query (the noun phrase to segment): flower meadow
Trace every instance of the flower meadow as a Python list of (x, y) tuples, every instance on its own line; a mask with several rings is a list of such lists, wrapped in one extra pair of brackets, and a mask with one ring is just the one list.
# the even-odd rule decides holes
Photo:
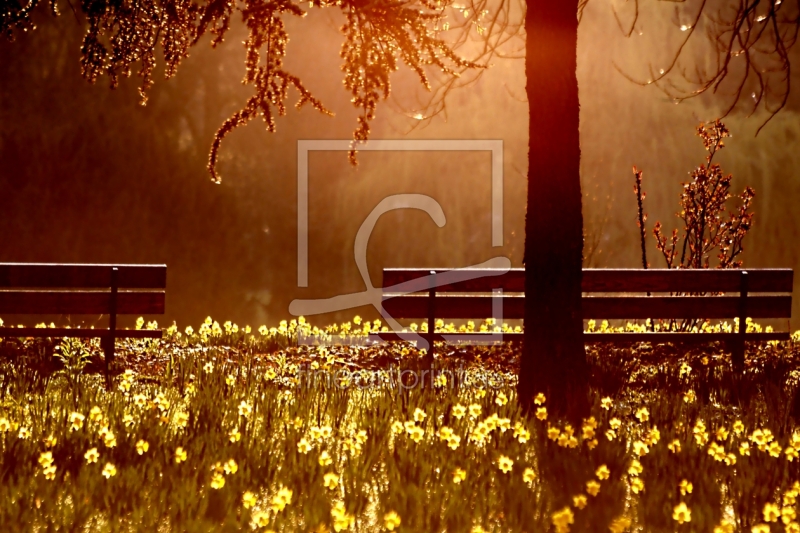
[[(157, 531), (368, 532), (379, 531), (464, 532), (625, 531), (800, 532), (797, 504), (800, 494), (800, 399), (797, 394), (800, 331), (788, 342), (749, 347), (745, 374), (734, 375), (724, 346), (594, 345), (587, 350), (593, 369), (590, 416), (576, 422), (560, 419), (548, 410), (548, 398), (540, 393), (527, 411), (517, 401), (515, 375), (520, 347), (512, 342), (494, 346), (438, 346), (432, 368), (426, 367), (421, 352), (409, 344), (366, 345), (301, 345), (296, 340), (304, 335), (323, 340), (356, 336), (381, 326), (355, 318), (354, 322), (320, 330), (300, 321), (256, 330), (207, 320), (198, 330), (169, 328), (162, 340), (120, 340), (111, 383), (102, 376), (102, 353), (97, 340), (9, 339), (0, 341), (0, 523), (3, 531)], [(488, 321), (474, 329), (500, 327)]]

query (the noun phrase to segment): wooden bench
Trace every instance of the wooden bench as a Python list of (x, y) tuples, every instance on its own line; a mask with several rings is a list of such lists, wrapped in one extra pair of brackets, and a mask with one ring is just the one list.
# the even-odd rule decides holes
[(115, 338), (162, 338), (161, 330), (137, 330), (117, 329), (117, 315), (136, 315), (165, 314), (166, 265), (46, 264), (0, 263), (0, 317), (9, 314), (32, 315), (109, 315), (108, 327), (99, 329), (12, 327), (0, 327), (0, 337), (51, 338), (71, 337), (86, 338), (101, 338), (104, 351), (107, 377), (114, 354)]
[[(793, 271), (789, 269), (648, 269), (584, 269), (582, 279), (582, 314), (585, 319), (724, 319), (740, 318), (740, 331), (731, 333), (651, 332), (602, 333), (584, 332), (586, 343), (630, 341), (663, 342), (705, 342), (724, 341), (733, 343), (734, 365), (740, 369), (744, 363), (744, 341), (774, 341), (789, 340), (790, 332), (745, 332), (746, 318), (773, 319), (789, 319), (791, 315), (791, 294), (793, 286)], [(450, 270), (446, 269), (383, 269), (383, 309), (395, 319), (427, 319), (428, 332), (423, 335), (427, 342), (457, 340), (464, 335), (434, 332), (435, 319), (469, 319), (494, 317), (493, 306), (502, 303), (502, 319), (524, 319), (524, 269), (497, 270), (485, 269)], [(399, 331), (372, 334), (372, 340), (401, 340), (408, 337)], [(503, 339), (521, 338), (522, 333), (504, 333)], [(469, 338), (480, 338), (480, 334), (470, 334)], [(708, 295), (714, 293), (728, 293), (724, 295)]]

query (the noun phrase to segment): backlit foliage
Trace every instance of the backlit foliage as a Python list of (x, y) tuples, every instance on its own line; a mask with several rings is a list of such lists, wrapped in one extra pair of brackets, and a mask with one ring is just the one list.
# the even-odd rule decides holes
[[(724, 138), (729, 137), (729, 132), (723, 123), (718, 120), (712, 123), (698, 125), (697, 135), (701, 137), (705, 148), (709, 153), (705, 162), (691, 172), (691, 181), (684, 184), (680, 199), (680, 212), (676, 214), (683, 222), (683, 234), (680, 238), (678, 229), (674, 229), (669, 239), (663, 232), (661, 221), (656, 222), (653, 230), (658, 250), (664, 257), (667, 268), (709, 268), (712, 254), (716, 254), (716, 268), (739, 268), (743, 265), (739, 255), (744, 251), (743, 240), (753, 223), (753, 214), (750, 209), (755, 193), (749, 186), (738, 196), (740, 203), (736, 210), (726, 213), (726, 202), (734, 196), (729, 193), (732, 176), (724, 174), (719, 164), (713, 162), (714, 155), (724, 147)], [(642, 173), (634, 167), (638, 205), (638, 220), (641, 225), (647, 218), (642, 213), (642, 201), (644, 197), (641, 187)]]
[[(234, 129), (260, 116), (270, 132), (275, 131), (275, 116), (285, 115), (289, 89), (294, 88), (299, 94), (295, 108), (308, 104), (322, 113), (331, 114), (298, 77), (285, 70), (283, 65), (289, 38), (285, 24), (286, 17), (304, 17), (308, 8), (330, 8), (340, 10), (346, 20), (340, 31), (344, 38), (340, 53), (345, 87), (359, 113), (349, 157), (354, 164), (356, 144), (367, 140), (378, 103), (388, 98), (391, 90), (390, 77), (402, 63), (414, 71), (425, 88), (432, 89), (428, 70), (435, 70), (447, 77), (456, 78), (465, 70), (482, 68), (478, 63), (462, 59), (452, 50), (464, 40), (446, 39), (444, 34), (450, 26), (447, 17), (448, 12), (459, 13), (462, 19), (453, 23), (453, 28), (469, 28), (474, 25), (483, 34), (481, 22), (488, 12), (484, 1), (470, 2), (468, 7), (455, 5), (453, 0), (416, 0), (412, 3), (390, 0), (311, 0), (307, 4), (290, 0), (131, 0), (123, 1), (85, 0), (73, 8), (82, 11), (87, 27), (81, 50), (82, 73), (88, 81), (94, 82), (103, 75), (108, 76), (112, 87), (118, 85), (120, 76), (130, 76), (135, 68), (142, 79), (140, 86), (141, 104), (146, 104), (148, 90), (152, 85), (158, 47), (162, 48), (167, 78), (174, 75), (183, 59), (206, 33), (212, 36), (212, 45), (216, 46), (228, 35), (234, 15), (240, 14), (247, 29), (244, 83), (253, 87), (253, 94), (244, 105), (221, 125), (215, 135), (210, 152), (208, 168), (214, 181), (221, 181), (216, 169), (221, 141)], [(34, 30), (31, 15), (40, 0), (32, 0), (28, 3), (4, 2), (0, 16), (0, 32), (12, 39), (15, 30)], [(50, 0), (50, 7), (57, 14), (57, 0)]]

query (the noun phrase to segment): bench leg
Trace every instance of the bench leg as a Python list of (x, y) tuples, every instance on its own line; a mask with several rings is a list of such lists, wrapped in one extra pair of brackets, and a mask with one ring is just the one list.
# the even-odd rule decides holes
[(110, 390), (111, 386), (111, 380), (110, 367), (113, 361), (115, 345), (115, 337), (117, 317), (118, 270), (118, 267), (112, 267), (111, 272), (109, 330), (104, 351), (105, 355), (105, 368), (107, 389)]
[(733, 342), (732, 351), (732, 357), (733, 369), (737, 374), (741, 374), (744, 370), (745, 348), (744, 339), (738, 338)]
[(427, 322), (428, 332), (426, 338), (428, 342), (428, 351), (426, 357), (429, 366), (432, 366), (434, 355), (434, 345), (436, 305), (436, 271), (431, 270), (430, 273), (430, 284), (428, 298), (428, 313)]
[(740, 274), (740, 288), (739, 311), (739, 330), (733, 347), (732, 356), (733, 368), (736, 373), (740, 374), (744, 372), (745, 338), (747, 327), (746, 320), (747, 314), (748, 280), (748, 272), (743, 270)]
[(110, 367), (113, 360), (114, 354), (114, 340), (109, 336), (104, 336), (101, 341), (101, 345), (103, 349), (105, 362), (105, 370), (106, 386), (109, 391), (111, 387), (111, 380)]

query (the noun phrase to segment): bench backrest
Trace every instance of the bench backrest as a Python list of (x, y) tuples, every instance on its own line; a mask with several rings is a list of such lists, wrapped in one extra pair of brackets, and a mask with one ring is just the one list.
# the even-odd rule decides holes
[(0, 313), (9, 314), (108, 314), (111, 307), (112, 268), (117, 267), (117, 300), (116, 305), (118, 314), (165, 314), (166, 265), (55, 264), (0, 263)]
[[(661, 318), (734, 318), (741, 313), (742, 270), (724, 269), (583, 269), (582, 292), (587, 293), (656, 293), (651, 296), (612, 295), (584, 296), (581, 306), (584, 318), (626, 319)], [(444, 319), (484, 318), (493, 316), (491, 295), (467, 295), (471, 293), (490, 293), (496, 289), (503, 289), (503, 317), (510, 319), (524, 318), (524, 306), (524, 269), (499, 270), (485, 269), (453, 270), (441, 269), (385, 269), (383, 273), (384, 307), (394, 318), (419, 318), (429, 315), (429, 304), (426, 297), (430, 288), (432, 270), (436, 270), (436, 317)], [(791, 293), (793, 286), (793, 271), (789, 269), (746, 269), (746, 316), (754, 318), (791, 318)], [(657, 293), (736, 293), (736, 296), (670, 296)], [(399, 291), (422, 293), (418, 295), (396, 296)], [(752, 293), (790, 293), (784, 294), (749, 295)]]

